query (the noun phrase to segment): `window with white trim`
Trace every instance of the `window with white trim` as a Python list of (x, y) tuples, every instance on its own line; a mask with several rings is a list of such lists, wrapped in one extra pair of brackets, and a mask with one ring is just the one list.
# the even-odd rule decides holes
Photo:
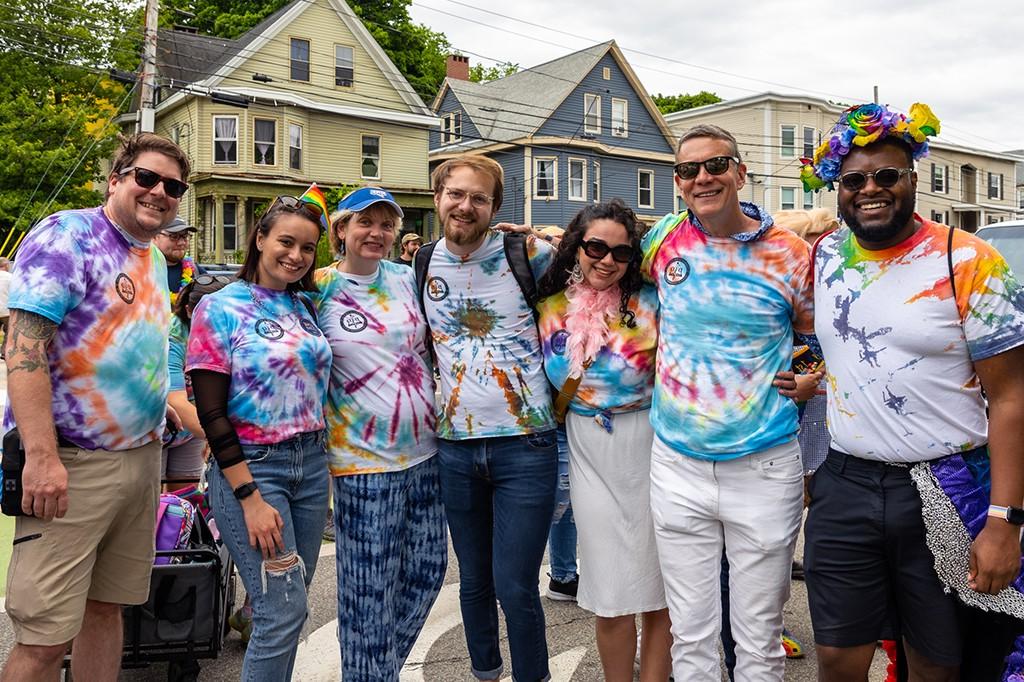
[(601, 97), (598, 95), (588, 94), (584, 93), (584, 133), (601, 134)]
[(540, 198), (544, 199), (553, 198), (557, 198), (557, 159), (553, 157), (534, 157), (534, 198)]
[(302, 126), (295, 124), (289, 124), (289, 168), (297, 170), (301, 170), (302, 166), (302, 152), (303, 140), (302, 138), (303, 130)]
[(593, 163), (592, 192), (592, 200), (596, 203), (601, 202), (601, 165), (600, 161), (596, 160)]
[(213, 116), (213, 130), (214, 164), (238, 164), (238, 116)]
[(354, 84), (354, 52), (352, 47), (343, 45), (335, 45), (335, 86), (350, 87)]
[(796, 126), (792, 125), (782, 125), (781, 129), (780, 157), (791, 158), (796, 157)]
[(381, 140), (380, 136), (374, 135), (362, 135), (361, 140), (361, 150), (362, 154), (361, 167), (361, 177), (371, 179), (380, 179), (380, 155)]
[(238, 248), (237, 229), (237, 203), (233, 201), (224, 201), (222, 205), (223, 233), (223, 249), (227, 251), (233, 251)]
[(586, 201), (586, 161), (582, 159), (569, 158), (568, 163), (568, 199), (576, 201)]
[(810, 210), (814, 208), (814, 191), (803, 191), (803, 206), (802, 206), (804, 210)]
[(638, 170), (637, 181), (638, 192), (637, 195), (637, 203), (640, 208), (654, 208), (654, 172), (647, 170)]
[(611, 105), (611, 131), (613, 136), (620, 137), (628, 137), (628, 100), (617, 98), (612, 98)]
[(803, 127), (803, 158), (813, 158), (816, 146), (816, 130), (812, 127)]
[(253, 160), (253, 165), (275, 165), (276, 149), (276, 121), (268, 119), (254, 119), (253, 126), (254, 153)]
[(1003, 174), (988, 172), (988, 198), (999, 200), (1003, 199)]
[(310, 41), (306, 39), (296, 38), (292, 38), (290, 42), (290, 80), (303, 81), (309, 82), (310, 78)]
[(459, 142), (462, 138), (462, 129), (461, 112), (456, 111), (442, 115), (442, 144), (447, 144)]
[(931, 162), (931, 191), (934, 193), (940, 193), (944, 194), (948, 193), (948, 187), (949, 167)]
[(792, 210), (796, 208), (796, 188), (790, 187), (782, 187), (780, 190), (780, 210)]

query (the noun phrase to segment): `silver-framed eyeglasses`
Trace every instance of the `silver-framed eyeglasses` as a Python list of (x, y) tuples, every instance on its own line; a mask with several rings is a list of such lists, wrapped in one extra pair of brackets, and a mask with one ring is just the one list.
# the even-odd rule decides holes
[(470, 193), (460, 189), (444, 187), (444, 191), (447, 197), (455, 203), (460, 204), (468, 197), (472, 206), (479, 209), (489, 207), (492, 203), (493, 197), (483, 193)]

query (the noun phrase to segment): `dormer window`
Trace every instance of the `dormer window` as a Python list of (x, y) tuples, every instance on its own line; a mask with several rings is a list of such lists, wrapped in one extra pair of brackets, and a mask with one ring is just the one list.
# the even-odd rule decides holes
[(588, 94), (584, 94), (584, 132), (590, 134), (601, 134), (601, 97), (598, 95)]

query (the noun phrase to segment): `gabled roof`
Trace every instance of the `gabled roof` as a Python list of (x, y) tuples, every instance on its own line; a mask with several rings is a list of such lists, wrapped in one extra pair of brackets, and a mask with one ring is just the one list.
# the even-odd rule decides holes
[[(323, 1), (330, 6), (394, 87), (396, 91), (409, 108), (408, 114), (433, 118), (433, 114), (344, 0), (293, 0), (235, 40), (200, 35), (181, 31), (159, 30), (157, 44), (157, 63), (160, 76), (196, 86), (196, 90), (203, 92), (214, 88), (226, 92), (252, 91), (254, 87), (247, 83), (243, 84), (233, 72), (311, 6)], [(188, 93), (178, 92), (160, 104), (157, 110), (172, 106)], [(428, 126), (436, 123), (423, 121)], [(269, 91), (268, 96), (273, 97), (274, 93)]]
[(446, 93), (450, 91), (458, 100), (466, 114), (475, 125), (482, 140), (466, 142), (462, 147), (471, 147), (511, 141), (534, 135), (609, 51), (672, 146), (671, 134), (661, 115), (617, 46), (614, 39), (486, 83), (478, 83), (447, 77), (431, 107), (436, 113)]

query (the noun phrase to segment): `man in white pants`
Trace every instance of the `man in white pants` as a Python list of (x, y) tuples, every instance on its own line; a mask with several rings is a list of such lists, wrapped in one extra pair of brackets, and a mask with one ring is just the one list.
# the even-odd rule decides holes
[(656, 435), (653, 447), (651, 501), (672, 626), (674, 679), (690, 682), (721, 680), (717, 648), (721, 622), (719, 565), (725, 548), (730, 566), (730, 610), (737, 655), (736, 680), (783, 680), (785, 657), (780, 641), (783, 625), (782, 608), (789, 595), (791, 563), (802, 510), (802, 475), (797, 408), (774, 375), (791, 367), (794, 333), (814, 334), (808, 246), (796, 235), (774, 225), (771, 217), (756, 205), (738, 201), (746, 172), (733, 135), (716, 126), (698, 126), (684, 133), (677, 148), (676, 183), (689, 211), (664, 217), (644, 238), (644, 270), (658, 288), (661, 313), (656, 384), (651, 418)]

